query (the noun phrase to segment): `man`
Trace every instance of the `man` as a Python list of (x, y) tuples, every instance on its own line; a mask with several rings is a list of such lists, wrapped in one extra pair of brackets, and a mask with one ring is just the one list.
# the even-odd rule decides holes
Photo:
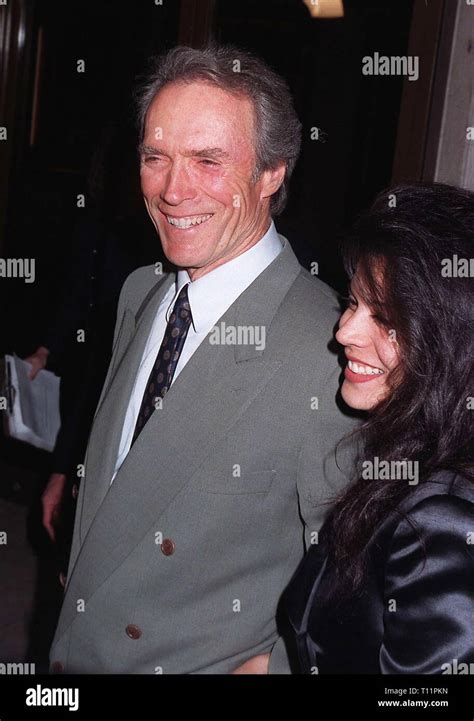
[(198, 673), (265, 672), (270, 654), (269, 671), (290, 673), (289, 660), (275, 621), (279, 598), (309, 543), (315, 542), (326, 508), (320, 504), (336, 493), (347, 479), (336, 464), (335, 445), (351, 426), (334, 403), (340, 370), (328, 347), (337, 318), (337, 303), (331, 291), (301, 268), (287, 240), (277, 234), (271, 218), (284, 207), (289, 179), (299, 152), (301, 130), (286, 84), (259, 60), (230, 47), (202, 50), (176, 48), (160, 59), (139, 95), (141, 180), (145, 203), (167, 257), (178, 270), (159, 277), (154, 266), (136, 270), (126, 281), (119, 301), (113, 355), (91, 433), (79, 498), (65, 598), (51, 652), (52, 671), (78, 673)]

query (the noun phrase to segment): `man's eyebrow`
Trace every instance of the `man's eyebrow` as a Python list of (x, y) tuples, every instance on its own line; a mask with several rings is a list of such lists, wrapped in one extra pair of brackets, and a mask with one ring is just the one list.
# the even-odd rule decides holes
[[(183, 154), (187, 157), (201, 157), (219, 160), (217, 159), (225, 160), (230, 158), (230, 154), (218, 147), (206, 147), (208, 148), (196, 149), (190, 149)], [(138, 147), (139, 154), (150, 155), (167, 155), (160, 148), (144, 144), (140, 144)]]
[(142, 143), (138, 146), (138, 150), (139, 154), (145, 154), (149, 155), (154, 154), (159, 154), (164, 155), (163, 151), (160, 149), (156, 147), (150, 146)]
[(185, 155), (192, 157), (204, 157), (214, 159), (229, 159), (230, 157), (229, 153), (220, 148), (216, 147), (207, 147), (209, 148), (197, 149), (193, 149), (186, 152)]

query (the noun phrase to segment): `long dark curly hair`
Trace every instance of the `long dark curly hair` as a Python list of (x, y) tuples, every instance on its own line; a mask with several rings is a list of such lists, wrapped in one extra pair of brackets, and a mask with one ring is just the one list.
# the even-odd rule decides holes
[(376, 528), (415, 487), (402, 480), (371, 480), (363, 478), (360, 472), (362, 460), (377, 458), (388, 461), (410, 460), (418, 463), (419, 483), (426, 481), (438, 470), (455, 470), (474, 482), (474, 274), (474, 193), (444, 184), (402, 184), (380, 194), (343, 242), (343, 258), (350, 279), (357, 273), (358, 285), (379, 324), (395, 332), (400, 352), (400, 364), (391, 375), (391, 389), (386, 398), (377, 404), (356, 433), (361, 450), (356, 480), (337, 499), (329, 520), (329, 552), (343, 586), (353, 592), (362, 585), (365, 566), (365, 549)]

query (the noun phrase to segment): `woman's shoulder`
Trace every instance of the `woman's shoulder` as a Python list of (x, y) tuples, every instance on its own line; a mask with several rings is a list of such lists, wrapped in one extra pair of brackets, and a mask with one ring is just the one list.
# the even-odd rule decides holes
[(381, 525), (375, 539), (375, 547), (380, 550), (384, 548), (392, 553), (398, 548), (397, 539), (406, 543), (411, 542), (418, 545), (421, 538), (435, 538), (470, 533), (474, 519), (474, 482), (464, 475), (451, 471), (440, 471), (422, 483), (404, 498), (396, 510), (389, 515)]
[(444, 470), (436, 473), (421, 483), (409, 494), (404, 499), (398, 508), (398, 512), (404, 514), (413, 514), (419, 506), (427, 507), (429, 506), (436, 507), (451, 506), (456, 504), (456, 499), (463, 501), (467, 504), (474, 504), (474, 480), (470, 480), (467, 476), (453, 471)]

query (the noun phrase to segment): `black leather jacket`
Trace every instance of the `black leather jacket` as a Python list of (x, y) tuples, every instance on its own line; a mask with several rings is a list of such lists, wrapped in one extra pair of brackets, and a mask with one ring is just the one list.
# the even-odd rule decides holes
[[(431, 674), (474, 672), (474, 483), (452, 472), (441, 472), (419, 486), (405, 498), (399, 508), (405, 516), (397, 512), (391, 513), (379, 526), (367, 548), (368, 560), (366, 577), (359, 595), (339, 599), (334, 575), (324, 549), (324, 526), (320, 534), (320, 543), (311, 547), (295, 573), (283, 596), (283, 604), (295, 635), (290, 644), (296, 646), (302, 673), (341, 674)], [(407, 517), (417, 526), (414, 530)]]

